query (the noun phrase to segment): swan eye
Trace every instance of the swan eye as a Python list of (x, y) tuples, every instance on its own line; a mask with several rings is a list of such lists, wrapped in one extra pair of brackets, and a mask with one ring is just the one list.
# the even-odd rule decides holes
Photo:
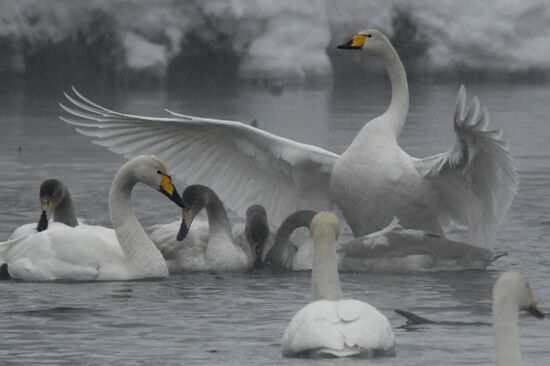
[(367, 36), (366, 34), (367, 38), (372, 38), (372, 34), (367, 34)]
[(162, 172), (159, 170), (157, 170), (157, 174), (162, 175)]

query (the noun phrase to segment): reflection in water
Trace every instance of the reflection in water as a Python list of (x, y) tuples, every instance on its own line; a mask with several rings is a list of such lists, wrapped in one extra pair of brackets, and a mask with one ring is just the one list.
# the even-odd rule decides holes
[[(0, 282), (0, 327), (3, 337), (0, 343), (0, 360), (27, 364), (40, 362), (110, 364), (147, 363), (224, 364), (247, 365), (272, 364), (305, 364), (305, 360), (284, 360), (280, 354), (280, 338), (292, 315), (310, 300), (310, 276), (306, 272), (275, 275), (260, 273), (240, 275), (202, 273), (173, 276), (163, 281), (144, 281), (101, 283), (40, 283)], [(511, 209), (497, 233), (496, 249), (509, 251), (510, 255), (500, 259), (487, 271), (398, 275), (344, 273), (341, 277), (343, 291), (347, 296), (371, 303), (385, 313), (395, 328), (405, 322), (393, 312), (394, 308), (405, 308), (435, 319), (489, 322), (492, 286), (501, 270), (524, 271), (543, 309), (550, 307), (550, 263), (547, 254), (548, 222), (550, 163), (550, 135), (545, 116), (550, 115), (550, 87), (517, 85), (468, 85), (469, 94), (478, 96), (490, 108), (493, 126), (502, 128), (519, 168), (520, 189)], [(110, 226), (107, 204), (107, 195), (111, 181), (123, 158), (94, 145), (58, 120), (60, 95), (0, 92), (2, 136), (0, 140), (0, 239), (5, 239), (20, 224), (38, 221), (38, 186), (43, 179), (55, 177), (63, 180), (71, 191), (78, 215), (90, 223)], [(315, 144), (336, 152), (342, 152), (365, 122), (384, 111), (389, 101), (389, 85), (364, 84), (347, 88), (343, 85), (324, 85), (310, 88), (286, 87), (278, 96), (261, 89), (243, 87), (184, 90), (178, 93), (154, 92), (127, 92), (84, 86), (79, 88), (90, 98), (118, 110), (147, 115), (163, 115), (163, 108), (190, 114), (247, 121), (257, 119), (260, 128), (303, 142)], [(385, 365), (459, 364), (490, 364), (492, 359), (492, 330), (488, 327), (466, 327), (438, 326), (411, 332), (396, 328), (398, 344), (396, 358), (373, 361)], [(453, 144), (452, 117), (458, 85), (413, 85), (410, 117), (399, 141), (412, 156), (423, 157), (444, 151)], [(177, 220), (181, 212), (147, 188), (138, 187), (133, 196), (135, 210), (144, 225)], [(529, 327), (523, 349), (526, 363), (537, 364), (550, 357), (547, 347), (548, 331), (542, 322), (521, 318), (522, 327)], [(359, 364), (357, 360), (343, 360), (339, 364)]]

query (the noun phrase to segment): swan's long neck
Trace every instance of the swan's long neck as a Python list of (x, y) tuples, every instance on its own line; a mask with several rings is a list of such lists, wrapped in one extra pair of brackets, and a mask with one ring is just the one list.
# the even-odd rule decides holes
[(333, 301), (340, 300), (342, 297), (337, 267), (337, 260), (335, 238), (335, 234), (333, 230), (321, 229), (313, 233), (314, 244), (312, 272), (312, 283), (313, 297), (315, 301), (320, 300), (331, 300)]
[(53, 212), (53, 217), (55, 222), (61, 222), (69, 226), (74, 227), (78, 225), (78, 223), (71, 197), (70, 193), (66, 190), (64, 197), (56, 206)]
[(505, 299), (497, 299), (493, 302), (493, 327), (495, 343), (496, 366), (519, 366), (521, 363), (521, 359), (518, 329), (518, 309), (517, 305)]
[(205, 207), (208, 219), (209, 225), (209, 230), (211, 234), (222, 234), (229, 235), (232, 239), (232, 234), (231, 225), (228, 218), (227, 214), (222, 202), (216, 194), (213, 191), (209, 190), (204, 193), (208, 196)]
[(120, 246), (132, 269), (140, 275), (144, 277), (165, 276), (168, 274), (166, 264), (160, 252), (146, 234), (134, 213), (131, 204), (131, 192), (133, 188), (138, 181), (133, 172), (133, 168), (132, 161), (124, 165), (117, 173), (112, 183), (109, 195), (109, 206), (112, 223), (116, 233)]
[(270, 262), (273, 270), (283, 270), (287, 262), (286, 254), (290, 236), (298, 227), (309, 227), (312, 219), (317, 213), (313, 211), (303, 210), (302, 211), (298, 211), (288, 216), (283, 222), (277, 231), (274, 244), (266, 255), (266, 262)]
[(395, 136), (399, 135), (405, 123), (409, 107), (409, 93), (406, 72), (398, 54), (391, 44), (388, 41), (388, 46), (380, 56), (383, 60), (386, 69), (389, 75), (391, 86), (391, 101), (387, 110), (378, 121), (372, 121), (375, 123), (380, 122), (380, 127), (390, 130)]

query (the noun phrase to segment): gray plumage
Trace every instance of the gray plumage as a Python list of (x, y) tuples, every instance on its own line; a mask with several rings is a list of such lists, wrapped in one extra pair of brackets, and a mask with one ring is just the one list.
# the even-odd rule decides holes
[(267, 254), (265, 258), (264, 263), (270, 267), (274, 271), (278, 272), (286, 270), (291, 262), (296, 252), (296, 247), (291, 244), (289, 239), (292, 233), (298, 228), (303, 227), (309, 228), (311, 221), (317, 212), (309, 210), (301, 210), (295, 212), (287, 217), (282, 223), (277, 231), (274, 245)]

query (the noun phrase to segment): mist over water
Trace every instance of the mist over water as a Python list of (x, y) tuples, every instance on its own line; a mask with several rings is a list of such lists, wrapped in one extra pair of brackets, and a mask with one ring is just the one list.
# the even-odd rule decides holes
[(408, 1), (377, 1), (371, 2), (352, 0), (331, 1), (317, 0), (302, 1), (202, 0), (185, 1), (165, 0), (66, 1), (62, 0), (7, 0), (0, 3), (0, 75), (34, 81), (53, 80), (75, 83), (82, 79), (99, 78), (118, 83), (136, 82), (177, 83), (190, 78), (208, 78), (287, 81), (324, 80), (362, 64), (362, 55), (343, 57), (334, 47), (365, 27), (377, 27), (390, 35), (411, 75), (454, 77), (500, 77), (547, 81), (550, 67), (550, 4), (543, 0), (524, 1), (496, 0), (481, 2), (469, 0), (459, 2), (428, 0)]

